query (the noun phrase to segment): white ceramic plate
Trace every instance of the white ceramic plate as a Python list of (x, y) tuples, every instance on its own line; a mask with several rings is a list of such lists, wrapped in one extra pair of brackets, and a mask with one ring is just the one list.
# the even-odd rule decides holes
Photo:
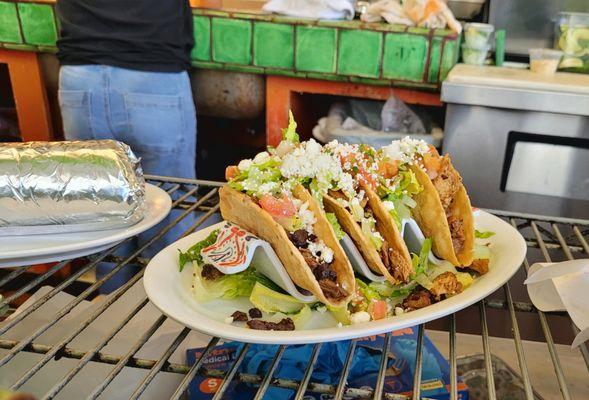
[(180, 273), (178, 267), (178, 249), (185, 250), (197, 242), (205, 238), (215, 225), (194, 233), (170, 245), (155, 256), (148, 265), (144, 275), (144, 287), (149, 298), (164, 314), (186, 326), (210, 335), (243, 342), (273, 344), (294, 344), (335, 341), (368, 336), (412, 326), (445, 316), (467, 307), (492, 293), (507, 281), (519, 269), (526, 253), (526, 244), (520, 233), (507, 223), (488, 213), (480, 211), (475, 216), (475, 226), (480, 230), (489, 230), (497, 233), (485, 241), (491, 243), (492, 258), (489, 272), (478, 279), (462, 293), (422, 309), (377, 321), (339, 327), (329, 313), (313, 312), (313, 317), (304, 329), (293, 331), (265, 331), (253, 330), (234, 324), (225, 324), (224, 319), (236, 310), (246, 311), (253, 306), (247, 298), (231, 300), (216, 300), (205, 303), (199, 303), (191, 296), (191, 268), (187, 267)]
[(116, 229), (85, 232), (79, 232), (68, 234), (58, 234), (0, 237), (0, 267), (19, 266), (46, 262), (59, 261), (92, 254), (113, 246), (126, 238), (136, 235), (147, 230), (163, 220), (170, 210), (172, 202), (168, 193), (156, 186), (146, 183), (146, 214), (142, 220), (132, 226)]

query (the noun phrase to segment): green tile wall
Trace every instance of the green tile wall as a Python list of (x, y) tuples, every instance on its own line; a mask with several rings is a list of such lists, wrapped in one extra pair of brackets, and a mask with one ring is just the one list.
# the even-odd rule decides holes
[(267, 22), (254, 22), (253, 42), (254, 50), (254, 64), (258, 66), (279, 68), (292, 69), (294, 65), (294, 29), (293, 25)]
[(428, 75), (428, 82), (437, 82), (439, 74), (441, 57), (441, 51), (442, 39), (439, 37), (434, 37), (431, 43), (430, 58), (429, 56), (430, 61)]
[(22, 39), (20, 33), (16, 8), (16, 4), (12, 3), (4, 2), (0, 2), (0, 42), (17, 43), (21, 43)]
[(296, 69), (303, 71), (332, 73), (336, 73), (336, 52), (337, 30), (332, 28), (298, 26), (296, 32)]
[(366, 77), (378, 77), (382, 50), (382, 33), (364, 30), (340, 30), (338, 60), (338, 73), (346, 75), (354, 75)]
[(211, 58), (210, 54), (211, 32), (211, 26), (210, 18), (206, 17), (198, 16), (193, 16), (194, 32), (194, 38), (195, 44), (192, 50), (191, 57), (193, 59), (204, 61), (209, 61)]
[(250, 21), (225, 18), (212, 18), (212, 28), (213, 60), (219, 62), (239, 64), (250, 64), (252, 59), (251, 48), (252, 24)]
[(53, 11), (53, 7), (50, 5), (27, 3), (18, 3), (18, 8), (25, 41), (27, 44), (53, 46), (57, 39), (57, 31)]
[[(192, 64), (200, 68), (236, 71), (378, 85), (394, 85), (435, 90), (457, 61), (459, 37), (451, 31), (442, 29), (410, 28), (401, 25), (377, 24), (366, 24), (358, 20), (350, 21), (312, 21), (283, 16), (237, 13), (194, 8), (193, 15), (195, 45), (191, 53)], [(22, 0), (0, 0), (0, 47), (22, 51), (55, 52), (59, 29), (54, 10), (55, 4), (43, 4)]]
[(428, 43), (428, 38), (420, 35), (406, 34), (386, 34), (385, 39), (385, 45), (383, 65), (383, 78), (417, 81), (421, 81), (424, 77), (425, 67), (427, 59)]

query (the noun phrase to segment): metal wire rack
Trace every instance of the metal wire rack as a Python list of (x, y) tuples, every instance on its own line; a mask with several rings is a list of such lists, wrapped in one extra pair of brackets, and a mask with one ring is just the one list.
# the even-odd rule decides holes
[[(112, 294), (101, 299), (90, 313), (69, 332), (52, 345), (44, 344), (38, 339), (82, 302), (95, 296), (98, 288), (126, 265), (137, 264), (144, 267), (149, 260), (141, 257), (142, 251), (159, 240), (189, 214), (197, 212), (199, 216), (191, 227), (180, 235), (184, 236), (196, 230), (219, 210), (217, 190), (223, 184), (218, 182), (149, 176), (150, 182), (165, 189), (174, 198), (173, 205), (179, 214), (128, 257), (117, 257), (114, 253), (122, 244), (83, 260), (82, 265), (27, 307), (0, 324), (0, 377), (2, 368), (12, 368), (22, 354), (31, 353), (38, 356), (33, 364), (21, 370), (17, 379), (10, 382), (0, 382), (13, 390), (21, 388), (47, 364), (61, 358), (73, 360), (76, 364), (41, 396), (45, 399), (59, 397), (60, 392), (75, 379), (79, 372), (90, 362), (103, 364), (111, 367), (107, 375), (95, 385), (87, 398), (94, 399), (99, 397), (126, 366), (145, 371), (136, 381), (130, 399), (139, 399), (150, 385), (155, 385), (155, 376), (165, 372), (184, 375), (170, 398), (182, 399), (190, 383), (197, 374), (204, 374), (222, 379), (213, 399), (222, 399), (230, 383), (235, 380), (251, 384), (258, 388), (254, 399), (262, 399), (270, 386), (282, 387), (296, 391), (295, 399), (303, 399), (306, 393), (325, 393), (335, 398), (392, 399), (420, 398), (421, 387), (424, 325), (417, 327), (418, 334), (412, 396), (408, 396), (384, 392), (387, 352), (382, 352), (379, 372), (373, 389), (347, 387), (347, 378), (354, 358), (357, 341), (351, 340), (338, 384), (334, 386), (313, 382), (313, 373), (322, 344), (315, 344), (301, 380), (276, 379), (273, 375), (287, 346), (279, 346), (264, 376), (238, 372), (248, 350), (248, 343), (242, 347), (227, 372), (202, 369), (203, 361), (218, 343), (220, 338), (213, 337), (192, 366), (170, 362), (169, 358), (191, 331), (187, 328), (182, 329), (158, 359), (144, 359), (137, 356), (139, 350), (166, 321), (167, 317), (161, 315), (143, 331), (138, 333), (136, 341), (123, 356), (102, 352), (109, 342), (149, 301), (144, 295), (114, 328), (89, 350), (80, 350), (71, 345), (76, 336), (101, 316), (108, 315), (111, 305), (142, 278), (143, 268)], [(522, 267), (526, 272), (533, 261), (558, 261), (589, 256), (589, 221), (488, 210), (509, 222), (525, 236), (529, 251)], [(571, 395), (547, 318), (547, 314), (535, 309), (531, 303), (513, 301), (510, 286), (522, 283), (512, 281), (503, 286), (503, 299), (485, 299), (472, 306), (478, 308), (486, 377), (487, 399), (497, 398), (489, 340), (487, 309), (500, 309), (508, 313), (524, 391), (526, 399), (535, 399), (518, 324), (518, 313), (533, 313), (537, 314), (563, 400), (570, 399)], [(98, 263), (109, 260), (116, 262), (116, 268), (84, 289), (52, 316), (49, 321), (38, 326), (23, 339), (17, 340), (7, 338), (5, 334), (59, 293), (72, 289), (82, 276), (95, 268)], [(28, 274), (34, 266), (0, 270), (0, 290), (5, 293), (0, 309), (8, 307), (10, 315), (22, 295), (33, 292), (49, 279), (69, 264), (69, 260), (58, 263), (41, 274)], [(453, 314), (448, 317), (450, 380), (450, 399), (458, 399), (457, 382), (457, 317)], [(589, 354), (584, 344), (581, 349), (583, 359), (589, 370)], [(390, 332), (384, 336), (384, 348), (388, 348), (392, 336)], [(579, 330), (570, 322), (574, 335)]]

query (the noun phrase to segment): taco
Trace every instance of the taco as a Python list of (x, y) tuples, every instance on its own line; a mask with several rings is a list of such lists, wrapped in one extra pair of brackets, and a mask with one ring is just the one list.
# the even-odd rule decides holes
[[(354, 292), (354, 276), (352, 267), (337, 239), (333, 228), (317, 200), (300, 183), (291, 189), (283, 186), (277, 175), (269, 168), (263, 166), (264, 161), (254, 159), (252, 163), (237, 176), (230, 180), (229, 185), (220, 189), (220, 205), (223, 218), (238, 225), (269, 243), (275, 251), (294, 283), (303, 289), (315, 295), (319, 301), (333, 307), (338, 307), (348, 302)], [(265, 176), (266, 181), (255, 188), (249, 177), (259, 178), (260, 174)], [(277, 162), (275, 169), (279, 163), (276, 157), (266, 155), (269, 159)]]
[(379, 187), (384, 184), (382, 175), (378, 174), (379, 165), (376, 161), (374, 150), (368, 146), (344, 144), (335, 141), (326, 145), (326, 151), (331, 153), (340, 159), (343, 170), (353, 176), (356, 190), (351, 195), (341, 190), (330, 190), (324, 197), (324, 204), (326, 210), (335, 214), (344, 231), (348, 234), (362, 255), (369, 268), (376, 273), (383, 276), (390, 282), (394, 284), (407, 282), (413, 271), (411, 256), (403, 239), (398, 226), (378, 194)]
[(435, 255), (457, 266), (469, 266), (473, 260), (474, 236), (474, 224), (470, 201), (460, 175), (453, 166), (449, 155), (440, 156), (435, 148), (422, 141), (406, 138), (383, 148), (383, 155), (397, 161), (399, 168), (407, 168), (411, 171), (422, 190), (413, 194), (412, 199), (416, 204), (411, 210), (411, 215), (416, 221), (426, 237), (431, 237), (433, 241), (432, 249)]

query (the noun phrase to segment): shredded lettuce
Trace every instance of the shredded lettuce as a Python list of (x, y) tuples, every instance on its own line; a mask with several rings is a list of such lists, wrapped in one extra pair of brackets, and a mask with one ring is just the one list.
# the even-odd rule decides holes
[(419, 256), (411, 258), (414, 263), (414, 276), (419, 276), (420, 274), (427, 275), (428, 271), (428, 256), (432, 246), (432, 239), (427, 237), (424, 241), (420, 251)]
[(194, 270), (193, 289), (196, 300), (200, 302), (204, 302), (219, 298), (228, 299), (232, 299), (238, 297), (246, 297), (250, 296), (254, 286), (258, 280), (258, 275), (253, 267), (251, 267), (242, 272), (234, 274), (228, 274), (214, 280), (210, 281), (202, 278), (201, 273), (201, 267), (194, 263)]
[(282, 134), (283, 140), (285, 140), (292, 143), (299, 143), (300, 140), (299, 136), (296, 132), (297, 124), (294, 119), (294, 117), (291, 110), (289, 110), (289, 122), (288, 127), (282, 130)]
[(405, 298), (410, 294), (413, 289), (417, 284), (416, 282), (412, 282), (409, 286), (403, 285), (405, 286), (392, 285), (390, 282), (386, 281), (384, 282), (372, 282), (368, 285), (370, 289), (376, 291), (380, 296), (389, 300), (392, 305), (396, 305), (402, 303)]
[(201, 254), (201, 250), (215, 243), (219, 232), (219, 229), (213, 231), (203, 240), (197, 243), (191, 247), (185, 252), (179, 250), (179, 271), (181, 272), (186, 264), (191, 261), (195, 262), (199, 267), (203, 262)]
[(334, 213), (332, 213), (326, 212), (326, 217), (332, 226), (338, 241), (342, 239), (345, 235), (345, 234), (340, 225)]
[(228, 183), (229, 186), (237, 191), (244, 192), (251, 196), (260, 197), (265, 193), (270, 193), (275, 194), (281, 192), (282, 176), (280, 170), (281, 161), (271, 156), (270, 158), (260, 163), (253, 163), (247, 169), (243, 171)]
[(357, 289), (360, 293), (368, 302), (369, 303), (373, 300), (380, 300), (381, 296), (378, 291), (374, 289), (368, 284), (361, 280), (357, 278), (356, 279), (356, 283)]
[(275, 291), (258, 282), (253, 287), (250, 296), (250, 302), (262, 311), (271, 313), (280, 312), (286, 314), (296, 313), (302, 309), (305, 305), (301, 302), (292, 296)]
[(496, 232), (488, 231), (483, 231), (475, 230), (475, 238), (478, 238), (483, 239), (488, 238), (496, 234), (494, 233)]

